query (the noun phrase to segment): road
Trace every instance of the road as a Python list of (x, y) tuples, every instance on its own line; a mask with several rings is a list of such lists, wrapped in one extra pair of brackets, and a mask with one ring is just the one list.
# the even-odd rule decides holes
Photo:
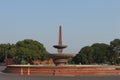
[(5, 73), (1, 72), (3, 69), (4, 71), (5, 66), (0, 66), (0, 76), (0, 80), (120, 80), (120, 75), (105, 76), (45, 76), (31, 75), (30, 76), (24, 75), (13, 74), (9, 73)]

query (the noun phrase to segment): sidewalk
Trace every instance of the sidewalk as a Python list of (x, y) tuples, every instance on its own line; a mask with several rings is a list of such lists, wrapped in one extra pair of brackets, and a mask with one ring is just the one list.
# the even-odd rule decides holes
[(0, 66), (0, 72), (4, 70), (6, 67), (7, 66), (1, 65)]

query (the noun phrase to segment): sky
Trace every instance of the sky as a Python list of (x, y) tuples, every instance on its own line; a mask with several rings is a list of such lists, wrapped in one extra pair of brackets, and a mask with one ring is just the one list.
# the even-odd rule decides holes
[(62, 26), (63, 38), (63, 44), (68, 46), (64, 51), (64, 52), (69, 53), (78, 53), (82, 47), (89, 46), (90, 46), (94, 43), (104, 43), (109, 44), (111, 40), (112, 41), (117, 38), (119, 39), (120, 37), (120, 0), (0, 0), (0, 44), (5, 43), (14, 43), (14, 44), (18, 41), (20, 41), (26, 39), (31, 39), (36, 40), (40, 42), (44, 45), (48, 52), (52, 53), (56, 53), (58, 51), (52, 47), (57, 44), (58, 44), (58, 34), (60, 24)]

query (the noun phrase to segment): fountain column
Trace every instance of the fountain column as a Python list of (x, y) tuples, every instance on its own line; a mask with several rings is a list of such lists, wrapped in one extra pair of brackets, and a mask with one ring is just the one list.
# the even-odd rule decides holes
[(69, 58), (71, 58), (75, 56), (76, 55), (68, 54), (63, 53), (63, 49), (67, 47), (67, 46), (62, 44), (62, 28), (63, 27), (59, 26), (59, 32), (58, 43), (59, 44), (55, 45), (52, 46), (58, 50), (58, 54), (49, 54), (50, 58), (52, 58), (56, 66), (57, 65), (58, 66), (59, 65), (63, 65), (67, 63)]
[(61, 54), (62, 54), (63, 50), (63, 49), (67, 47), (66, 45), (62, 45), (62, 28), (60, 24), (59, 31), (59, 40), (58, 38), (59, 42), (58, 40), (58, 45), (54, 45), (53, 47), (58, 49), (58, 53)]

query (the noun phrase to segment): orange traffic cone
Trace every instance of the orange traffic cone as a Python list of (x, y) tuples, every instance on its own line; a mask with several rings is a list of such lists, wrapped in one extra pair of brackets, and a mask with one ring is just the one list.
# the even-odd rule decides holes
[(30, 75), (30, 68), (28, 67), (27, 75)]
[(22, 76), (23, 74), (23, 68), (21, 68), (20, 73)]

